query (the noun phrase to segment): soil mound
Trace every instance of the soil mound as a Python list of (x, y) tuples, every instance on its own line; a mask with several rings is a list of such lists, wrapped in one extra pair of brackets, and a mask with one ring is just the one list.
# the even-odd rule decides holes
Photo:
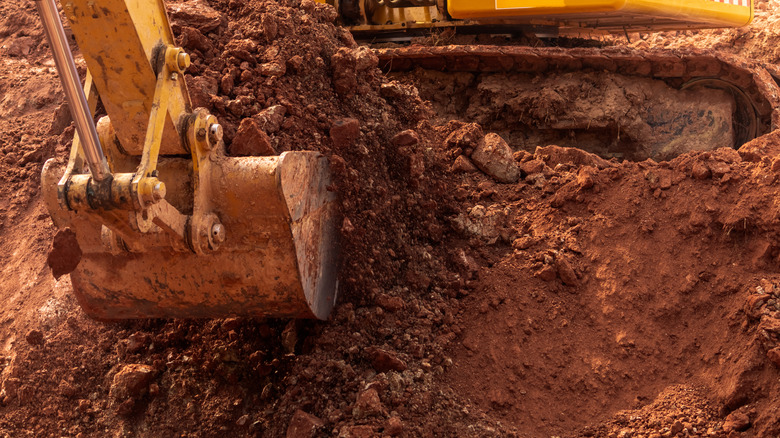
[(778, 217), (779, 174), (772, 135), (740, 153), (730, 149), (685, 154), (670, 161), (619, 162), (561, 146), (515, 150), (489, 127), (439, 120), (414, 88), (383, 77), (371, 51), (356, 45), (350, 34), (334, 25), (334, 9), (310, 0), (255, 1), (193, 0), (169, 4), (175, 33), (194, 60), (186, 78), (196, 105), (209, 108), (224, 124), (229, 153), (255, 156), (291, 150), (319, 150), (329, 157), (341, 199), (342, 297), (329, 322), (227, 319), (207, 321), (155, 320), (107, 324), (86, 319), (71, 295), (68, 277), (56, 281), (45, 262), (54, 231), (40, 201), (38, 175), (46, 157), (64, 158), (73, 132), (31, 1), (0, 3), (0, 90), (6, 128), (0, 134), (0, 236), (2, 268), (0, 319), (0, 431), (11, 436), (217, 436), (616, 436), (772, 436), (780, 433), (776, 417), (780, 331)]

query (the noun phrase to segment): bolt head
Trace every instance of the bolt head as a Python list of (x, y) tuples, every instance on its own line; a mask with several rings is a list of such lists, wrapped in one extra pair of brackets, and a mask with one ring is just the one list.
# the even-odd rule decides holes
[(223, 128), (219, 123), (215, 123), (210, 125), (208, 129), (209, 135), (209, 139), (211, 143), (215, 144), (222, 140), (223, 136)]
[(165, 198), (165, 197), (167, 193), (167, 189), (165, 185), (161, 180), (154, 185), (152, 192), (152, 195), (155, 201), (159, 201)]
[(211, 241), (217, 244), (220, 244), (224, 242), (226, 237), (225, 229), (223, 225), (219, 223), (212, 225), (211, 230)]
[(183, 72), (185, 70), (191, 65), (191, 58), (189, 54), (183, 51), (181, 51), (177, 56), (177, 63), (179, 70)]

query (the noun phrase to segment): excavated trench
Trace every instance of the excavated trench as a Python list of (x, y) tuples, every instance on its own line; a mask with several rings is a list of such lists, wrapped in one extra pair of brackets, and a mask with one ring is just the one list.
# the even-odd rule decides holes
[(731, 147), (735, 148), (774, 129), (780, 119), (780, 90), (769, 67), (721, 53), (691, 50), (636, 50), (620, 47), (574, 48), (474, 45), (456, 46), (413, 46), (375, 49), (384, 71), (398, 81), (415, 85), (423, 99), (429, 101), (440, 123), (454, 119), (481, 124), (483, 129), (496, 132), (506, 139), (515, 150), (533, 151), (538, 146), (556, 145), (580, 148), (608, 158), (636, 161), (652, 158), (657, 161), (668, 160), (686, 152)]
[(671, 159), (687, 151), (716, 149), (722, 147), (738, 147), (748, 140), (742, 127), (745, 123), (740, 116), (741, 104), (729, 90), (702, 86), (679, 90), (658, 79), (628, 76), (607, 72), (568, 72), (551, 74), (444, 72), (417, 68), (413, 71), (392, 73), (393, 79), (416, 85), (422, 98), (431, 103), (439, 121), (456, 120), (478, 123), (486, 130), (498, 133), (516, 150), (534, 151), (537, 146), (555, 145), (580, 148), (604, 157), (639, 161), (649, 158), (659, 161)]

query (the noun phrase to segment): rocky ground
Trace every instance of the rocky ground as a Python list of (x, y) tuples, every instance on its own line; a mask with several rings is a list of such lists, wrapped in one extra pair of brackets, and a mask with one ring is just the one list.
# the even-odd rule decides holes
[[(41, 201), (38, 174), (46, 158), (64, 160), (73, 134), (53, 65), (31, 1), (0, 3), (0, 114), (6, 125), (0, 132), (0, 297), (0, 432), (8, 436), (434, 436), (763, 437), (779, 435), (780, 295), (780, 204), (780, 140), (772, 133), (740, 148), (683, 154), (664, 162), (608, 160), (577, 149), (545, 144), (521, 147), (475, 124), (438, 118), (412, 85), (383, 76), (371, 51), (356, 44), (348, 32), (335, 26), (333, 9), (309, 0), (256, 1), (194, 0), (168, 4), (176, 35), (194, 59), (186, 77), (195, 103), (211, 110), (225, 126), (228, 151), (237, 156), (305, 149), (318, 150), (329, 156), (340, 196), (342, 253), (340, 302), (327, 322), (236, 319), (202, 321), (160, 320), (102, 323), (86, 318), (71, 295), (68, 276), (55, 280), (45, 262), (55, 230)], [(698, 44), (705, 39), (767, 62), (774, 62), (772, 39), (778, 32), (769, 14), (775, 3), (762, 3), (756, 24), (745, 30), (652, 36), (631, 44)], [(752, 43), (736, 47), (735, 35)]]

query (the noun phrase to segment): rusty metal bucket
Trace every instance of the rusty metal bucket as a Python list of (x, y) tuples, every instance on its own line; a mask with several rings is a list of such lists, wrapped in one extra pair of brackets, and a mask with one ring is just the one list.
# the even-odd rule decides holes
[[(326, 319), (337, 297), (337, 243), (335, 194), (329, 191), (330, 177), (326, 158), (315, 152), (289, 152), (275, 157), (221, 157), (212, 164), (212, 174), (209, 180), (214, 210), (225, 229), (225, 241), (217, 250), (203, 255), (166, 247), (155, 233), (150, 233), (147, 245), (132, 250), (105, 237), (110, 234), (105, 226), (85, 215), (62, 208), (57, 197), (57, 183), (65, 170), (50, 159), (44, 167), (42, 181), (45, 200), (56, 226), (74, 229), (84, 256), (71, 276), (76, 297), (86, 313), (95, 318), (108, 320), (119, 319), (168, 317), (197, 318), (238, 316), (312, 318)], [(183, 158), (166, 158), (159, 163), (160, 176), (168, 185), (171, 204), (184, 203), (191, 198), (191, 191), (186, 182), (190, 180), (191, 161)], [(187, 211), (188, 205), (176, 205), (182, 211)]]

